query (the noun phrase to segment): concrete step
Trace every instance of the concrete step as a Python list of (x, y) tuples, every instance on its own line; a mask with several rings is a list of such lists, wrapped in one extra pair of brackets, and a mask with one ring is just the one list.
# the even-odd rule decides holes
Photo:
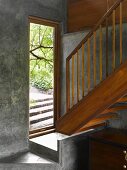
[(45, 101), (32, 103), (32, 106), (31, 104), (30, 109), (39, 108), (41, 107), (53, 105), (53, 100), (49, 100)]
[(46, 106), (38, 108), (30, 109), (29, 114), (30, 112), (30, 117), (33, 116), (40, 114), (42, 114), (48, 112), (53, 111), (53, 105), (49, 105), (51, 106)]
[(34, 152), (34, 153), (38, 153), (46, 157), (47, 158), (56, 162), (59, 162), (59, 140), (61, 140), (68, 137), (69, 136), (58, 133), (54, 132), (56, 133), (52, 133), (38, 137), (31, 139), (30, 140), (30, 150)]
[(49, 112), (48, 112), (41, 114), (30, 117), (30, 124), (34, 124), (40, 122), (53, 118), (53, 111)]

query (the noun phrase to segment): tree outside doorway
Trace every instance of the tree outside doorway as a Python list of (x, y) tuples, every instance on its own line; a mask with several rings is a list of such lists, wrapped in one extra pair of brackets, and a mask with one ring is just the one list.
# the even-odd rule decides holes
[(47, 92), (51, 89), (53, 89), (53, 55), (54, 51), (53, 49), (54, 39), (53, 35), (54, 35), (53, 31), (54, 31), (53, 27), (46, 26), (32, 23), (30, 25), (30, 85), (39, 89), (43, 91), (49, 93)]

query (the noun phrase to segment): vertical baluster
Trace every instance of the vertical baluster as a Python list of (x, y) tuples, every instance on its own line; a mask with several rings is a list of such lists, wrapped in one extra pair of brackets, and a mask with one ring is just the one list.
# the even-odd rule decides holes
[(122, 25), (122, 1), (120, 4), (120, 65), (122, 62), (122, 58), (123, 54), (122, 47), (122, 28), (123, 30)]
[(88, 93), (90, 90), (90, 39), (88, 37), (87, 45), (87, 49), (88, 47), (87, 52), (87, 63), (88, 61), (87, 66), (87, 72), (88, 86)]
[(100, 69), (100, 81), (102, 81), (102, 26), (100, 24), (100, 60), (99, 58), (100, 61), (99, 63), (100, 67), (99, 65)]
[(94, 86), (96, 86), (96, 32), (94, 32), (94, 40), (93, 44), (94, 42), (93, 47), (93, 58), (94, 72)]
[(108, 77), (108, 64), (109, 66), (108, 61), (108, 18), (106, 18), (106, 77)]
[(79, 100), (79, 86), (80, 88), (79, 81), (79, 54), (77, 50), (77, 103)]
[(74, 104), (74, 54), (72, 57), (72, 107)]
[(112, 42), (112, 46), (113, 50), (112, 48), (113, 54), (112, 65), (112, 69), (115, 70), (115, 56), (116, 58), (115, 54), (116, 56), (115, 51), (116, 53), (115, 48), (115, 43), (116, 45), (115, 38), (115, 9), (113, 12), (113, 19), (112, 17), (113, 21), (113, 32), (112, 30), (113, 37)]
[(84, 50), (84, 44), (82, 44), (82, 97), (84, 97), (85, 88), (84, 85), (85, 84), (84, 81), (85, 81), (84, 78), (84, 73), (85, 75), (84, 68), (84, 52), (85, 48)]
[(66, 109), (67, 113), (70, 108), (70, 60), (66, 60)]

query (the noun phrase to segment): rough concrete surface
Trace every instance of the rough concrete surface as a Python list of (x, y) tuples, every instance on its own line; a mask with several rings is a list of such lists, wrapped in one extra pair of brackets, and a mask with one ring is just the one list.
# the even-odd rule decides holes
[(0, 158), (8, 156), (18, 152), (28, 150), (28, 142), (29, 118), (29, 23), (28, 16), (35, 16), (47, 19), (61, 22), (65, 19), (64, 6), (64, 1), (62, 0), (15, 0), (1, 0), (0, 3), (0, 41), (1, 39), (0, 48)]

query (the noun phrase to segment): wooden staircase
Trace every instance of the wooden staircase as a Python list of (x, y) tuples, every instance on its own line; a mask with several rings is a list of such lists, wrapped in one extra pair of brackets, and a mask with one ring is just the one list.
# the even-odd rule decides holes
[[(108, 120), (114, 118), (118, 118), (117, 111), (127, 109), (127, 95), (127, 61), (123, 59), (127, 57), (127, 56), (123, 56), (123, 25), (125, 22), (125, 18), (123, 18), (123, 7), (125, 0), (117, 0), (115, 4), (110, 8), (93, 29), (80, 43), (66, 59), (66, 114), (59, 119), (56, 124), (56, 130), (59, 132), (70, 135), (79, 132), (86, 130), (98, 125), (102, 125)], [(116, 29), (119, 28), (119, 34), (116, 34)]]

